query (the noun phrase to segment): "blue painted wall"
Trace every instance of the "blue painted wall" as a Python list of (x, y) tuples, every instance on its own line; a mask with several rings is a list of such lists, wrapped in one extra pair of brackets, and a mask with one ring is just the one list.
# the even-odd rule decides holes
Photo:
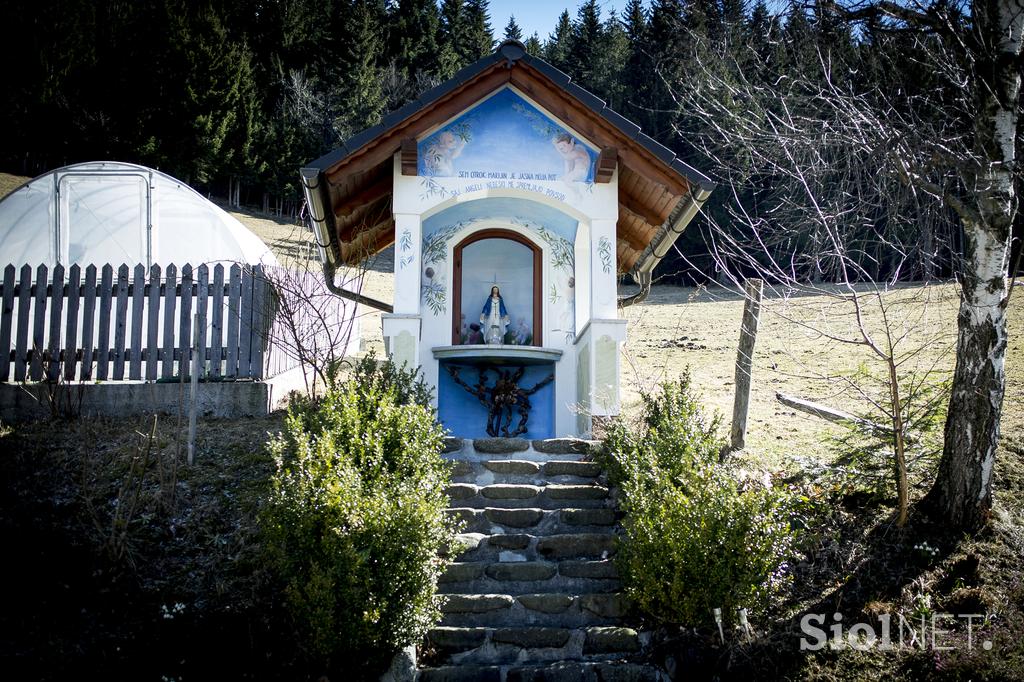
[(578, 223), (574, 218), (556, 209), (541, 203), (522, 198), (502, 197), (490, 197), (469, 201), (463, 201), (423, 220), (422, 230), (425, 238), (443, 229), (456, 225), (468, 224), (476, 220), (489, 219), (506, 219), (516, 222), (541, 226), (553, 232), (570, 243), (574, 243)]
[[(486, 432), (487, 410), (478, 400), (453, 380), (443, 365), (447, 364), (442, 360), (439, 374), (438, 397), (438, 409), (440, 422), (454, 435), (465, 438), (484, 438), (489, 436)], [(532, 407), (527, 425), (528, 431), (519, 437), (533, 439), (554, 438), (554, 383), (553, 381), (529, 397)], [(519, 386), (529, 389), (554, 371), (554, 364), (528, 366)], [(461, 370), (460, 379), (473, 386), (477, 380), (476, 369), (467, 367)], [(520, 419), (518, 411), (514, 410), (510, 429), (514, 429)], [(492, 371), (487, 385), (493, 385), (494, 375)]]

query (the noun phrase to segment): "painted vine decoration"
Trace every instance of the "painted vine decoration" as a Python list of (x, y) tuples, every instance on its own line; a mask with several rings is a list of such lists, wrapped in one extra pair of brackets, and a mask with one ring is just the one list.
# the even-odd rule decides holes
[(598, 246), (598, 252), (601, 263), (602, 271), (607, 274), (611, 272), (612, 264), (611, 245), (610, 240), (606, 237), (602, 236), (599, 241)]

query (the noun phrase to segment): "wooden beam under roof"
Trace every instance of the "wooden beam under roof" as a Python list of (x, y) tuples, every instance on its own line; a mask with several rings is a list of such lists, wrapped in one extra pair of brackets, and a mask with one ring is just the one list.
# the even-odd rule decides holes
[(401, 164), (401, 172), (403, 176), (416, 176), (418, 171), (418, 150), (416, 138), (404, 138), (401, 143), (401, 150), (400, 154)]
[(616, 147), (604, 147), (599, 154), (595, 164), (595, 183), (605, 184), (610, 182), (616, 169), (618, 160)]
[(636, 199), (624, 191), (620, 190), (618, 199), (620, 207), (624, 209), (629, 213), (635, 216), (652, 228), (658, 228), (664, 223), (665, 219), (652, 211)]
[(378, 252), (379, 235), (383, 230), (393, 228), (393, 217), (389, 214), (371, 227), (360, 230), (351, 240), (341, 242), (342, 261), (348, 265), (353, 265), (357, 264), (366, 258)]
[(389, 172), (375, 182), (357, 193), (346, 200), (335, 209), (335, 218), (340, 222), (358, 213), (360, 209), (372, 204), (391, 193), (393, 188), (393, 178)]
[[(620, 218), (617, 224), (616, 235), (618, 240), (628, 243), (633, 249), (640, 250), (646, 248), (646, 244), (641, 237), (637, 235), (635, 230), (632, 229)], [(645, 227), (649, 227), (645, 222)]]

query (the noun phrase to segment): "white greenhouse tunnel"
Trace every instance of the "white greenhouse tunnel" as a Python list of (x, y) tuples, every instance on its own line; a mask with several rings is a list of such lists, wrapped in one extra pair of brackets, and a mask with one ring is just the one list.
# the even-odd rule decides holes
[(120, 264), (169, 265), (231, 263), (278, 265), (277, 260), (264, 242), (233, 217), (182, 182), (159, 171), (139, 165), (117, 162), (86, 162), (54, 170), (33, 179), (0, 201), (0, 267), (9, 263), (17, 266), (46, 264), (51, 270), (57, 263), (82, 266), (111, 264), (116, 269)]

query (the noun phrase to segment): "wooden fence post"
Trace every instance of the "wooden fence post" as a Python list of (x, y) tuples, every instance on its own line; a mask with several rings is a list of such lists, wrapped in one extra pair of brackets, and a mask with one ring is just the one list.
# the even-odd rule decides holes
[(140, 263), (135, 265), (132, 294), (131, 331), (129, 369), (129, 380), (142, 380), (143, 329), (146, 274), (146, 267)]
[(240, 308), (242, 280), (242, 272), (240, 267), (237, 263), (230, 266), (230, 280), (228, 300), (227, 343), (227, 362), (224, 374), (225, 378), (234, 379), (238, 377), (239, 353), (239, 324), (241, 315)]
[(221, 377), (223, 362), (223, 311), (224, 288), (224, 266), (219, 263), (214, 266), (214, 280), (212, 289), (211, 310), (210, 363), (210, 376), (216, 379)]
[(128, 306), (129, 268), (127, 264), (122, 263), (118, 270), (116, 290), (115, 329), (113, 376), (113, 380), (120, 381), (124, 379), (124, 372), (126, 356), (126, 340), (128, 325)]
[(97, 293), (97, 267), (91, 263), (86, 269), (82, 329), (82, 370), (80, 376), (83, 381), (92, 379), (93, 373), (92, 366), (94, 354), (94, 331), (96, 324), (94, 319)]
[(178, 338), (180, 359), (179, 364), (179, 371), (185, 373), (190, 368), (190, 355), (189, 350), (192, 346), (192, 333), (193, 321), (192, 317), (193, 279), (193, 270), (191, 265), (187, 263), (182, 266), (181, 273), (180, 294), (179, 329)]
[(12, 263), (5, 267), (4, 273), (2, 305), (2, 316), (0, 316), (0, 350), (2, 354), (0, 358), (0, 381), (7, 382), (9, 373), (11, 356), (12, 329), (14, 306), (14, 293), (16, 268)]
[[(189, 466), (193, 465), (196, 432), (198, 383), (200, 370), (200, 354), (203, 350), (200, 345), (201, 329), (197, 319), (193, 325), (193, 338), (191, 348), (191, 362), (189, 366), (188, 350), (184, 350), (182, 360), (180, 364), (180, 370), (183, 374), (186, 367), (190, 366), (189, 429), (188, 434), (187, 462)], [(189, 348), (183, 340), (182, 349)]]
[(195, 306), (195, 320), (196, 330), (199, 337), (199, 347), (202, 354), (199, 360), (200, 373), (206, 375), (207, 343), (208, 305), (209, 283), (209, 269), (207, 264), (201, 264), (196, 270), (197, 282), (197, 292)]
[(252, 335), (251, 348), (250, 377), (259, 380), (264, 378), (264, 351), (266, 346), (269, 327), (268, 320), (268, 310), (269, 296), (267, 295), (268, 283), (263, 265), (254, 265), (253, 270)]
[(740, 450), (745, 446), (745, 442), (751, 385), (752, 361), (759, 321), (759, 314), (763, 291), (763, 282), (759, 279), (747, 279), (745, 287), (745, 299), (735, 371), (735, 395), (731, 435), (731, 450)]
[(253, 289), (254, 285), (253, 272), (251, 266), (247, 265), (243, 268), (241, 284), (241, 295), (239, 307), (239, 323), (238, 378), (248, 378), (252, 376), (251, 362), (252, 358), (253, 326)]
[[(164, 306), (163, 335), (161, 366), (161, 378), (168, 379), (172, 377), (174, 368), (175, 330), (175, 314), (177, 299), (177, 268), (173, 263), (168, 265), (165, 271)], [(181, 377), (186, 373), (179, 367)], [(188, 343), (187, 339), (182, 343)]]
[(108, 376), (109, 363), (111, 356), (109, 339), (113, 280), (113, 270), (112, 265), (108, 263), (102, 267), (101, 274), (99, 320), (98, 329), (98, 356), (96, 378), (100, 380), (107, 380)]
[[(60, 376), (60, 357), (62, 315), (64, 304), (64, 287), (65, 269), (62, 263), (58, 263), (53, 270), (50, 309), (50, 322), (46, 353), (48, 357), (43, 358), (46, 363), (46, 371), (45, 375), (47, 380), (53, 382), (58, 380)], [(44, 349), (40, 348), (40, 353)]]
[(45, 334), (45, 318), (47, 307), (47, 291), (49, 283), (48, 268), (45, 264), (40, 264), (36, 270), (36, 277), (33, 312), (33, 328), (31, 354), (31, 360), (29, 370), (29, 376), (32, 381), (38, 381), (42, 379), (43, 373), (43, 361)]
[(21, 267), (18, 302), (18, 314), (16, 334), (16, 344), (14, 380), (19, 382), (25, 380), (27, 375), (28, 357), (28, 341), (31, 298), (31, 288), (32, 270), (30, 265), (26, 264)]
[(158, 378), (159, 344), (159, 323), (162, 271), (161, 266), (154, 264), (150, 267), (149, 280), (149, 288), (147, 308), (148, 321), (147, 326), (146, 358), (146, 368), (145, 377), (147, 381), (154, 381)]
[(78, 329), (78, 317), (80, 302), (81, 280), (81, 267), (76, 263), (70, 267), (67, 287), (68, 295), (64, 350), (63, 355), (65, 380), (70, 382), (74, 380), (77, 367)]

